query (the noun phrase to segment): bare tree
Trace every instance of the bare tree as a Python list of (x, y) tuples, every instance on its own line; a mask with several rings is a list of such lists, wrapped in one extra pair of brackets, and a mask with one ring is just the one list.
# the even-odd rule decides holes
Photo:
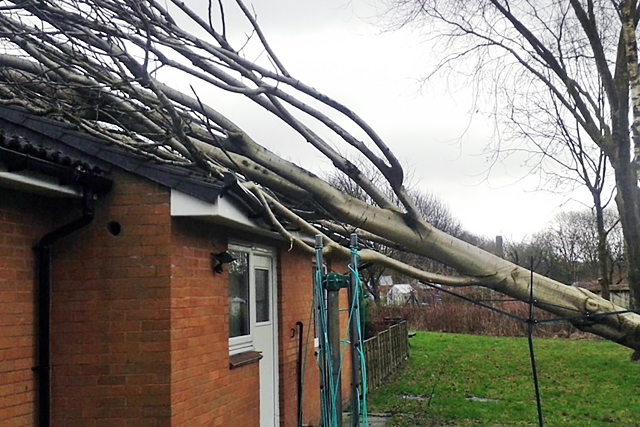
[[(607, 271), (602, 271), (600, 240), (597, 219), (592, 210), (586, 209), (581, 211), (563, 212), (555, 216), (545, 229), (520, 242), (507, 242), (506, 257), (519, 265), (528, 266), (533, 262), (532, 268), (539, 273), (564, 283), (571, 284), (587, 280), (592, 281), (599, 280), (602, 298), (609, 299), (609, 284), (612, 283), (615, 269), (622, 272), (622, 237), (617, 214), (612, 208), (604, 211), (606, 263)], [(603, 273), (606, 277), (603, 281)]]
[(606, 222), (610, 230), (607, 237), (607, 241), (610, 258), (610, 281), (612, 285), (621, 283), (625, 278), (624, 273), (626, 270), (626, 265), (624, 243), (624, 238), (621, 225), (617, 213), (613, 214), (609, 209), (605, 213)]
[(537, 273), (564, 283), (567, 282), (566, 277), (566, 270), (558, 257), (558, 254), (554, 251), (549, 234), (543, 231), (535, 234), (531, 238), (526, 238), (519, 242), (509, 241), (505, 243), (505, 257), (516, 264), (525, 267), (530, 268)]
[[(338, 170), (334, 170), (325, 177), (326, 181), (335, 188), (353, 197), (366, 203), (374, 203), (369, 195), (347, 175)], [(384, 264), (378, 264), (368, 263), (360, 266), (360, 277), (366, 285), (368, 290), (373, 297), (376, 305), (380, 305), (381, 302), (379, 286), (381, 277), (389, 270)], [(356, 161), (359, 171), (369, 178), (374, 184), (380, 186), (388, 197), (392, 200), (394, 199), (393, 191), (385, 184), (385, 180), (377, 170), (370, 168), (366, 162), (362, 161)], [(360, 239), (360, 244), (365, 246), (370, 249), (394, 259), (398, 259), (397, 255), (400, 248), (396, 245), (390, 246), (375, 239), (373, 240)], [(335, 232), (339, 236), (345, 236), (352, 232), (357, 232), (357, 228), (349, 226), (345, 224), (338, 225), (331, 221), (320, 221), (328, 230)], [(346, 245), (346, 238), (344, 242)]]
[[(464, 239), (468, 234), (464, 232), (462, 225), (452, 214), (448, 206), (441, 200), (432, 194), (414, 189), (408, 192), (416, 205), (422, 219), (436, 228), (452, 236)], [(401, 262), (417, 268), (443, 274), (450, 274), (455, 273), (444, 264), (424, 256), (408, 252), (395, 242), (392, 247), (383, 243), (361, 239), (362, 244), (375, 251)], [(328, 183), (347, 194), (367, 203), (373, 203), (370, 197), (346, 175), (339, 171), (335, 171), (324, 178)], [(374, 298), (376, 304), (380, 304), (379, 283), (380, 279), (388, 270), (383, 264), (368, 264), (361, 274)], [(401, 205), (378, 171), (370, 168), (365, 161), (354, 161), (360, 172), (366, 176), (401, 208)], [(347, 229), (341, 228), (337, 230), (335, 225), (328, 221), (322, 221), (323, 225), (328, 229), (344, 234), (358, 230), (354, 228)], [(405, 275), (400, 273), (393, 279), (399, 279), (402, 284), (406, 279)]]
[[(557, 191), (572, 190), (577, 187), (586, 188), (591, 196), (594, 226), (590, 227), (592, 215), (585, 213), (573, 213), (574, 219), (589, 225), (588, 230), (594, 230), (593, 241), (596, 246), (593, 261), (600, 271), (600, 281), (603, 297), (609, 300), (610, 276), (610, 256), (607, 238), (610, 229), (606, 222), (605, 210), (612, 199), (612, 193), (607, 182), (610, 174), (609, 162), (604, 150), (592, 141), (582, 130), (580, 126), (560, 104), (551, 91), (546, 91), (547, 96), (536, 97), (535, 111), (531, 112), (531, 105), (520, 105), (509, 98), (508, 117), (504, 117), (507, 127), (513, 129), (510, 139), (512, 147), (494, 151), (495, 155), (507, 156), (512, 153), (525, 152), (532, 172), (540, 175), (544, 179), (540, 186), (545, 191)], [(556, 218), (555, 223), (567, 222), (560, 218)]]
[[(482, 285), (522, 300), (528, 299), (530, 275), (527, 270), (444, 233), (422, 219), (420, 211), (404, 185), (404, 173), (399, 161), (374, 130), (347, 107), (293, 77), (270, 48), (252, 12), (239, 0), (233, 3), (244, 16), (251, 35), (234, 48), (235, 29), (227, 26), (225, 3), (209, 1), (205, 15), (199, 15), (180, 0), (57, 0), (19, 1), (4, 1), (0, 24), (6, 54), (0, 56), (0, 102), (23, 106), (35, 113), (47, 115), (75, 124), (78, 128), (154, 160), (197, 169), (216, 179), (231, 174), (262, 203), (274, 227), (295, 246), (312, 254), (314, 249), (284, 227), (283, 220), (297, 225), (303, 234), (325, 233), (327, 254), (349, 251), (331, 240), (320, 218), (347, 229), (357, 229), (365, 239), (402, 247), (407, 251), (432, 258), (457, 270), (458, 276), (443, 275), (417, 268), (367, 249), (360, 251), (362, 261), (380, 263), (421, 280), (456, 286)], [(305, 169), (274, 154), (203, 99), (207, 88), (217, 88), (253, 102), (297, 132), (300, 142), (309, 144), (367, 193), (372, 202), (368, 204), (337, 189)], [(569, 287), (537, 274), (533, 277), (535, 305), (561, 316), (574, 316), (574, 325), (640, 351), (640, 316), (634, 313), (616, 313), (622, 309), (586, 290)], [(339, 142), (362, 155), (383, 177), (400, 205), (388, 197), (349, 160), (332, 147)], [(180, 81), (193, 82), (190, 93), (181, 92), (160, 80), (168, 72), (180, 74)], [(350, 129), (357, 128), (358, 137), (339, 124), (349, 119)], [(248, 60), (243, 52), (258, 53), (258, 61)], [(323, 135), (332, 137), (332, 145)]]
[[(625, 239), (629, 281), (634, 306), (640, 307), (640, 193), (638, 189), (638, 159), (640, 155), (640, 91), (636, 34), (639, 13), (636, 0), (551, 0), (540, 3), (523, 0), (459, 0), (444, 2), (433, 0), (388, 0), (397, 22), (402, 24), (417, 22), (432, 30), (437, 26), (438, 39), (447, 50), (442, 66), (459, 65), (461, 57), (473, 64), (471, 71), (480, 87), (489, 81), (498, 111), (504, 95), (525, 114), (535, 114), (537, 103), (550, 93), (561, 110), (561, 117), (569, 116), (578, 124), (580, 129), (608, 158), (613, 169), (617, 193), (616, 200)], [(531, 77), (522, 81), (522, 75)]]

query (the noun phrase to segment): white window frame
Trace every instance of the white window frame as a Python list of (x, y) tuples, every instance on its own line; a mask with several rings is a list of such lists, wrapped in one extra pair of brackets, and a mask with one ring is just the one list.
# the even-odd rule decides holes
[[(276, 286), (276, 273), (274, 264), (276, 255), (273, 249), (242, 243), (235, 242), (228, 245), (228, 250), (238, 252), (248, 253), (249, 293), (249, 299), (248, 303), (249, 313), (249, 334), (241, 336), (229, 338), (229, 354), (232, 355), (244, 352), (255, 350), (254, 343), (254, 330), (256, 323), (255, 290), (255, 269), (253, 257), (256, 255), (265, 255), (271, 258), (270, 274), (271, 286)], [(275, 313), (274, 306), (277, 301), (270, 301), (270, 322), (272, 322)], [(227, 322), (229, 328), (229, 316), (227, 316)], [(262, 324), (266, 322), (259, 322)]]

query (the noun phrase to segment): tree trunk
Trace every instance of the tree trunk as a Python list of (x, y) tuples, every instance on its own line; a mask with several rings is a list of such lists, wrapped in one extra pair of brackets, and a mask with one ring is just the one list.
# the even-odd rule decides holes
[(625, 260), (627, 272), (628, 283), (630, 291), (630, 308), (635, 308), (640, 307), (638, 300), (640, 296), (640, 231), (638, 221), (639, 210), (638, 209), (638, 188), (636, 183), (635, 172), (631, 170), (630, 164), (627, 168), (620, 167), (616, 169), (616, 184), (618, 191), (616, 201), (622, 224), (623, 233), (625, 241)]
[[(385, 238), (403, 242), (406, 247), (412, 251), (432, 258), (455, 268), (462, 273), (484, 280), (484, 286), (523, 301), (528, 300), (531, 275), (529, 271), (483, 250), (446, 234), (422, 222), (407, 225), (401, 214), (368, 206), (365, 212), (350, 203), (333, 203), (334, 211), (332, 212), (337, 219), (352, 222), (366, 218), (362, 228)], [(640, 315), (629, 313), (610, 315), (604, 314), (623, 310), (600, 297), (584, 289), (568, 286), (534, 273), (533, 277), (534, 297), (534, 305), (562, 317), (575, 317), (572, 323), (579, 329), (599, 335), (631, 348), (640, 350)]]
[(611, 283), (610, 266), (610, 255), (608, 247), (607, 238), (608, 234), (604, 222), (604, 210), (600, 199), (599, 194), (594, 196), (594, 204), (596, 215), (597, 240), (597, 249), (599, 277), (599, 282), (601, 289), (601, 297), (607, 300), (610, 300), (610, 287)]

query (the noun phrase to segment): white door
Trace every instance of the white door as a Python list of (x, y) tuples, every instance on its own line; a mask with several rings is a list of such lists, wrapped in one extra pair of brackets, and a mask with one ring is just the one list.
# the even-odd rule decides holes
[(254, 253), (251, 258), (252, 274), (253, 278), (252, 283), (254, 297), (252, 310), (255, 314), (254, 335), (254, 344), (255, 350), (261, 352), (263, 357), (260, 362), (260, 427), (275, 427), (279, 425), (278, 370), (277, 345), (277, 318), (276, 313), (277, 289), (275, 277), (274, 257), (269, 255)]

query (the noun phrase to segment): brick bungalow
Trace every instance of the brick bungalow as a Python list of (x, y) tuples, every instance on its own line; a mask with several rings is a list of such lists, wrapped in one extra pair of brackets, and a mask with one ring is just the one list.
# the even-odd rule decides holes
[[(59, 427), (298, 426), (298, 346), (301, 322), (305, 341), (308, 335), (312, 298), (312, 257), (290, 249), (260, 218), (260, 206), (230, 180), (217, 182), (188, 169), (153, 163), (55, 121), (33, 116), (14, 108), (0, 107), (0, 382), (0, 425), (4, 427)], [(319, 417), (318, 374), (313, 343), (305, 348), (303, 425), (316, 425)], [(345, 400), (349, 375), (342, 375)]]

